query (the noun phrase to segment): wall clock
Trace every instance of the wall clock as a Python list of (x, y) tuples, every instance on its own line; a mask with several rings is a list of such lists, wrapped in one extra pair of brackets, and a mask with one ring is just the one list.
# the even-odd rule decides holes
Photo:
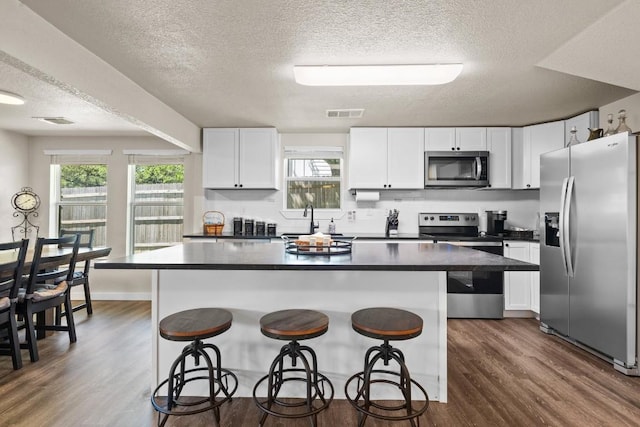
[(34, 218), (38, 216), (37, 210), (40, 205), (40, 197), (33, 191), (31, 187), (24, 187), (12, 196), (11, 203), (16, 212), (12, 213), (14, 217), (21, 217), (23, 218), (21, 223), (11, 228), (14, 241), (16, 237), (16, 232), (23, 235), (25, 239), (34, 229), (37, 237), (39, 232), (39, 227), (31, 222), (30, 218)]

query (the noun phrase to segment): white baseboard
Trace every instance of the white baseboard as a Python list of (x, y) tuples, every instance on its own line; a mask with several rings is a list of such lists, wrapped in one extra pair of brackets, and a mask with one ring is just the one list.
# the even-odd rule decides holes
[[(91, 299), (96, 301), (99, 300), (146, 300), (151, 301), (151, 292), (139, 292), (135, 293), (129, 292), (91, 292)], [(72, 289), (71, 296), (71, 300), (84, 300), (84, 294), (83, 290), (79, 289)]]
[(504, 318), (535, 318), (537, 314), (532, 311), (528, 310), (504, 310), (503, 312)]

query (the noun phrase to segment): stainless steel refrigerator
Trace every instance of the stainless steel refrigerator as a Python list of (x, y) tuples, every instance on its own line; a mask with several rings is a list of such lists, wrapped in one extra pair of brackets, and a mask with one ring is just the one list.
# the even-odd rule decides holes
[(638, 321), (637, 262), (637, 169), (636, 136), (623, 133), (543, 154), (541, 158), (540, 211), (545, 221), (541, 224), (540, 245), (540, 318), (542, 331), (559, 335), (613, 362), (615, 368), (629, 375), (638, 375), (637, 348), (640, 325)]

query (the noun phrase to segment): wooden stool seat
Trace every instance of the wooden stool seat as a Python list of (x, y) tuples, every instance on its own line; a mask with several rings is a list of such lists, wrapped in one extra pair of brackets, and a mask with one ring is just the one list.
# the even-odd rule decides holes
[(362, 335), (372, 338), (387, 340), (407, 340), (418, 336), (422, 333), (423, 321), (421, 317), (411, 312), (405, 310), (393, 308), (379, 308), (366, 308), (353, 313), (351, 317), (352, 326), (355, 331)]
[(270, 313), (264, 316), (260, 320), (261, 332), (266, 336), (274, 339), (285, 340), (299, 340), (308, 339), (320, 336), (327, 332), (329, 323), (328, 316), (318, 311), (302, 309), (290, 309)]
[(232, 314), (228, 310), (217, 308), (198, 308), (177, 312), (162, 319), (159, 325), (159, 331), (161, 336), (167, 340), (176, 341), (192, 341), (198, 339), (206, 339), (221, 334), (230, 328), (232, 323)]

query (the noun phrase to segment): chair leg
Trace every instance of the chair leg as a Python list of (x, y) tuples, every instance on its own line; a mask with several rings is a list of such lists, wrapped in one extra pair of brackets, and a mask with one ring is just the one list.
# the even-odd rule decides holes
[(12, 360), (14, 370), (22, 369), (22, 360), (20, 348), (20, 344), (17, 331), (17, 323), (15, 314), (10, 313), (9, 324), (10, 329), (8, 334)]
[(28, 306), (24, 314), (25, 331), (26, 347), (28, 348), (31, 362), (35, 362), (39, 360), (36, 335), (34, 323), (33, 318), (33, 314)]
[(61, 324), (61, 319), (63, 314), (62, 311), (62, 307), (60, 306), (56, 306), (55, 309), (54, 320), (55, 318), (54, 323), (56, 326), (60, 326)]
[(67, 292), (65, 298), (65, 304), (64, 302), (65, 310), (65, 315), (69, 334), (70, 342), (73, 343), (77, 341), (75, 326), (73, 315), (73, 310), (71, 305), (70, 292)]
[(92, 304), (88, 277), (86, 277), (84, 285), (85, 300), (86, 304), (87, 314), (91, 316), (93, 312), (92, 308)]

